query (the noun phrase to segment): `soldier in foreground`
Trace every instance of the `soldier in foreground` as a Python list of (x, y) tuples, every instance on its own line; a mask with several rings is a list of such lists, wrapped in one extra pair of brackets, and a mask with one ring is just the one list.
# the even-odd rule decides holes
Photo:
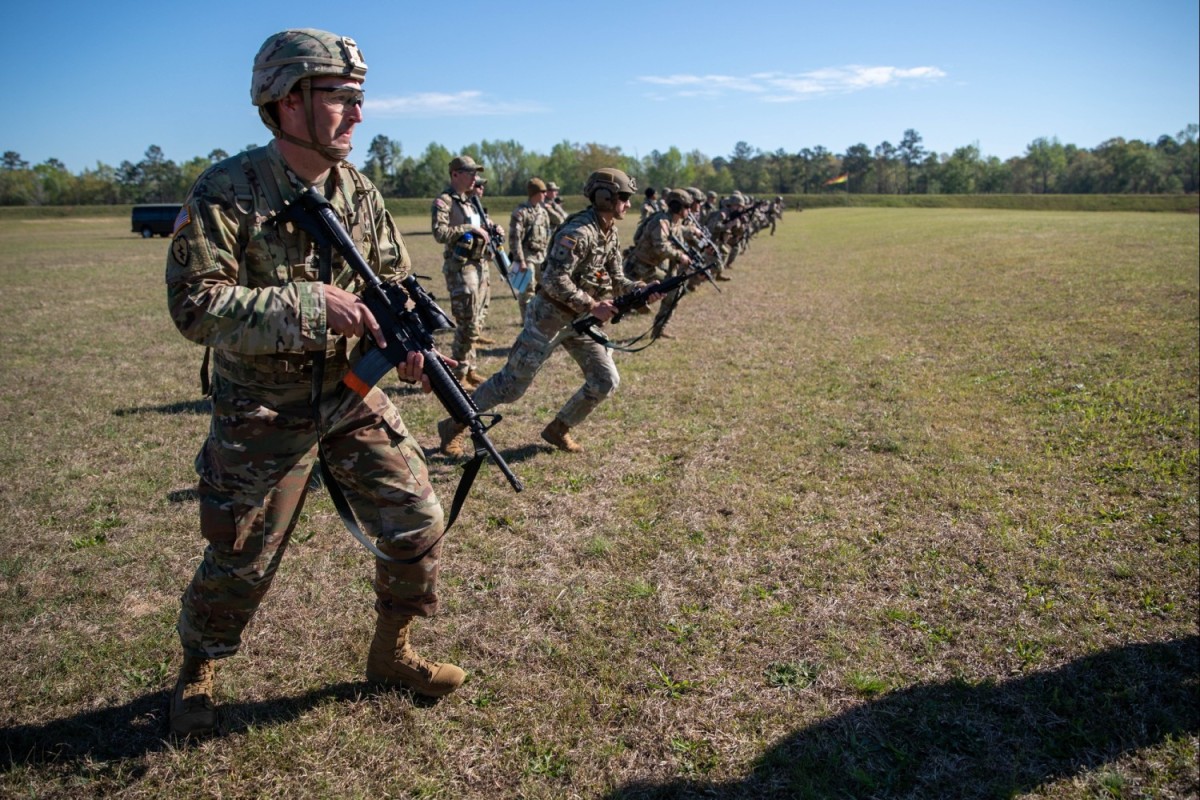
[[(604, 323), (617, 312), (610, 295), (641, 285), (625, 277), (622, 269), (616, 221), (624, 217), (636, 188), (634, 181), (619, 169), (605, 168), (591, 173), (583, 190), (592, 205), (568, 218), (556, 232), (535, 295), (528, 305), (523, 328), (510, 351), (506, 365), (474, 392), (473, 399), (481, 413), (522, 397), (547, 359), (560, 344), (580, 366), (585, 382), (540, 434), (544, 440), (560, 450), (577, 453), (583, 449), (569, 433), (618, 388), (619, 378), (611, 353), (603, 345), (569, 327), (576, 317), (589, 312)], [(448, 418), (438, 423), (441, 450), (449, 456), (464, 455), (465, 429)]]
[(459, 365), (454, 375), (467, 387), (473, 388), (483, 384), (483, 378), (476, 370), (475, 342), (480, 337), (479, 322), (482, 277), (489, 236), (485, 221), (471, 203), (477, 175), (484, 169), (469, 156), (460, 156), (451, 160), (449, 167), (450, 183), (434, 201), (431, 208), (432, 232), (435, 240), (444, 246), (443, 274), (447, 285), (455, 327), (451, 356)]
[[(209, 436), (196, 459), (201, 533), (207, 542), (202, 561), (184, 594), (177, 628), (185, 657), (170, 703), (170, 730), (181, 736), (213, 731), (218, 717), (212, 700), (215, 663), (238, 652), (243, 631), (270, 587), (300, 514), (318, 452), (351, 501), (355, 514), (391, 561), (377, 560), (374, 579), (376, 627), (366, 666), (367, 679), (435, 697), (454, 691), (465, 678), (458, 666), (428, 661), (415, 653), (408, 642), (413, 617), (434, 614), (443, 512), (429, 482), (424, 455), (385, 393), (375, 387), (362, 398), (339, 383), (361, 352), (362, 336), (384, 345), (377, 320), (353, 290), (358, 288), (339, 258), (333, 258), (297, 228), (274, 221), (287, 202), (310, 185), (325, 195), (365, 258), (386, 281), (409, 275), (410, 258), (377, 189), (347, 161), (355, 127), (361, 120), (366, 65), (354, 40), (318, 30), (286, 30), (267, 39), (254, 60), (251, 98), (274, 137), (270, 144), (216, 163), (196, 181), (177, 220), (166, 264), (167, 301), (172, 319), (184, 337), (213, 349), (212, 419)], [(423, 360), (412, 352), (397, 376), (407, 382), (422, 380)]]

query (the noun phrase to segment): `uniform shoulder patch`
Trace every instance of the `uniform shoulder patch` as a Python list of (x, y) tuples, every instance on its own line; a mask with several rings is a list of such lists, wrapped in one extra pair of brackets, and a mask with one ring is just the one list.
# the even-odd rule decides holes
[(440, 196), (434, 199), (434, 205), (435, 207), (443, 209), (447, 208), (447, 205)]
[(569, 235), (562, 235), (559, 239), (559, 244), (567, 250), (573, 250), (577, 242), (577, 237)]
[(182, 235), (177, 235), (173, 240), (171, 246), (171, 252), (173, 260), (180, 266), (187, 267), (190, 261), (190, 245), (186, 237)]
[(184, 204), (181, 208), (174, 222), (173, 229), (173, 235), (178, 234), (181, 229), (190, 223), (190, 211), (188, 206)]

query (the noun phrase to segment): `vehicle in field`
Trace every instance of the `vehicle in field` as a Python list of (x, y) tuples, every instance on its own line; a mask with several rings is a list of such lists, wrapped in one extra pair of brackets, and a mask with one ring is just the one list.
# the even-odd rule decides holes
[(164, 237), (168, 236), (173, 232), (176, 219), (182, 206), (176, 203), (160, 203), (156, 204), (142, 204), (133, 206), (131, 214), (131, 230), (135, 233), (140, 233), (143, 238), (151, 238), (156, 234)]

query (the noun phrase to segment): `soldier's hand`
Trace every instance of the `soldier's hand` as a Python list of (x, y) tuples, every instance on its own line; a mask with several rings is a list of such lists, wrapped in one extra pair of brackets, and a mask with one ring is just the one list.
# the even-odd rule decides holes
[(616, 314), (617, 310), (615, 304), (610, 300), (605, 300), (592, 307), (590, 313), (602, 322), (607, 322)]
[(686, 253), (679, 258), (679, 263), (685, 266), (690, 266), (692, 262), (691, 258)]
[(396, 370), (397, 378), (403, 382), (411, 384), (420, 383), (422, 392), (429, 394), (432, 390), (429, 378), (424, 372), (424, 358), (422, 353), (418, 351), (409, 351), (405, 363), (398, 365)]
[(488, 231), (483, 227), (473, 227), (470, 232), (475, 236), (482, 238), (484, 245), (488, 243), (490, 239)]
[(337, 334), (350, 337), (361, 337), (368, 331), (378, 346), (382, 348), (387, 346), (379, 324), (368, 307), (357, 295), (333, 285), (324, 285), (327, 328)]

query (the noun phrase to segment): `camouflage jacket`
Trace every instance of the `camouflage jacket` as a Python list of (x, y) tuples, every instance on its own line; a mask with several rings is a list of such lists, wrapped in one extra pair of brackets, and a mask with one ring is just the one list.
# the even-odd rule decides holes
[(545, 206), (541, 204), (535, 205), (527, 201), (519, 206), (512, 212), (509, 229), (509, 247), (511, 251), (511, 259), (515, 263), (541, 264), (545, 259), (552, 227), (549, 214)]
[[(453, 247), (461, 237), (475, 227), (483, 227), (484, 223), (471, 201), (471, 193), (457, 194), (452, 187), (447, 186), (434, 200), (431, 207), (431, 222), (433, 238), (444, 246), (443, 259), (451, 259)], [(481, 237), (476, 237), (471, 243), (469, 261), (480, 262), (484, 255), (486, 244)]]
[(552, 229), (566, 220), (568, 213), (563, 207), (559, 198), (554, 201), (547, 201), (542, 204), (547, 212), (549, 217), (551, 229)]
[(594, 209), (590, 207), (569, 217), (556, 232), (547, 259), (542, 268), (542, 278), (538, 288), (554, 301), (570, 307), (578, 313), (585, 313), (615, 289), (626, 290), (636, 287), (639, 283), (626, 278), (622, 269), (617, 228), (615, 224), (607, 233), (601, 230), (600, 219)]
[[(215, 371), (236, 382), (273, 385), (311, 382), (311, 377), (300, 374), (314, 352), (323, 350), (332, 357), (326, 367), (328, 377), (336, 379), (346, 370), (353, 343), (327, 329), (324, 285), (319, 281), (319, 250), (304, 232), (292, 226), (274, 224), (271, 218), (296, 191), (297, 182), (273, 143), (221, 161), (204, 172), (193, 186), (178, 217), (166, 263), (167, 302), (173, 322), (186, 338), (215, 349)], [(371, 267), (384, 279), (407, 277), (411, 266), (407, 251), (377, 189), (345, 161), (332, 169), (323, 191)], [(360, 280), (334, 252), (331, 262), (332, 283), (351, 292), (359, 288)]]
[(685, 252), (670, 242), (671, 235), (681, 240), (686, 236), (681, 222), (672, 222), (670, 212), (657, 212), (646, 220), (640, 227), (641, 235), (636, 237), (631, 254), (632, 258), (645, 264), (657, 266), (667, 260), (673, 265), (677, 264)]

